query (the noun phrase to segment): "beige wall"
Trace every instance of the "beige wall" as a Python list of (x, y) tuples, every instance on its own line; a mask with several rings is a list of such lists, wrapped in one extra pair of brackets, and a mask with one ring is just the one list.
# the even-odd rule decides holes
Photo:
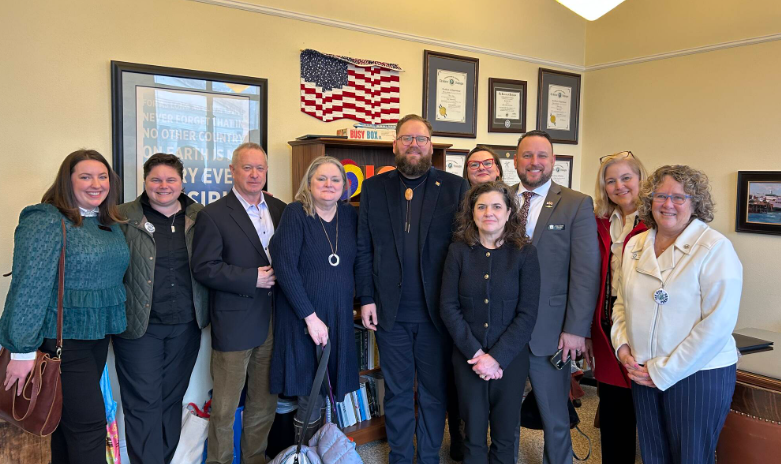
[(597, 21), (586, 23), (586, 62), (588, 66), (669, 52), (770, 35), (781, 32), (781, 2), (774, 0), (627, 0)]
[(767, 43), (585, 73), (588, 91), (584, 104), (584, 165), (581, 178), (584, 191), (592, 191), (600, 156), (622, 150), (632, 150), (650, 170), (664, 164), (687, 164), (705, 171), (710, 178), (717, 210), (712, 226), (731, 240), (744, 266), (744, 287), (738, 327), (757, 327), (781, 331), (781, 286), (778, 281), (781, 270), (781, 237), (735, 233), (736, 184), (738, 170), (781, 170), (779, 151), (781, 144), (778, 110), (781, 106), (781, 93), (778, 89), (778, 77), (781, 73), (781, 41)]
[[(0, 132), (4, 154), (0, 159), (0, 207), (7, 219), (0, 226), (0, 270), (10, 270), (13, 232), (19, 212), (25, 206), (39, 201), (65, 155), (81, 147), (92, 147), (111, 158), (110, 60), (115, 60), (267, 78), (269, 82), (269, 143), (271, 191), (284, 200), (291, 200), (289, 140), (306, 133), (330, 133), (354, 123), (347, 120), (325, 123), (299, 112), (299, 51), (304, 48), (396, 63), (406, 70), (401, 76), (401, 113), (421, 112), (423, 49), (429, 49), (479, 57), (478, 139), (437, 139), (468, 150), (478, 143), (515, 145), (517, 135), (486, 133), (488, 77), (528, 80), (528, 126), (535, 127), (538, 64), (472, 53), (239, 10), (182, 0), (84, 0), (64, 2), (47, 2), (44, 9), (39, 2), (12, 2), (5, 6), (0, 27), (0, 50), (0, 98), (3, 114)], [(336, 19), (367, 22), (378, 27), (440, 39), (448, 39), (556, 60), (572, 60), (574, 65), (583, 65), (585, 22), (551, 1), (533, 0), (538, 8), (525, 14), (532, 24), (558, 24), (568, 32), (563, 40), (534, 43), (533, 31), (518, 32), (509, 19), (502, 19), (507, 36), (501, 33), (484, 40), (443, 26), (451, 20), (462, 32), (471, 18), (488, 37), (497, 8), (458, 10), (456, 16), (436, 15), (441, 9), (454, 8), (453, 3), (431, 2), (389, 13), (377, 9), (369, 15), (366, 5), (352, 0), (342, 0), (343, 8), (334, 9), (331, 2), (294, 1), (286, 2), (267, 1), (261, 3), (311, 14), (329, 15), (329, 8)], [(1, 279), (0, 302), (4, 301), (10, 279)], [(580, 146), (564, 146), (561, 153), (580, 155)], [(579, 159), (574, 172), (575, 183), (579, 178)], [(437, 18), (429, 27), (425, 17)]]

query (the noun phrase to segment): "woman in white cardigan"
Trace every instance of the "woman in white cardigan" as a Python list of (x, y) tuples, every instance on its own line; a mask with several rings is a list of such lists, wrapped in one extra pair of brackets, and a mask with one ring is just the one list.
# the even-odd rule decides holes
[(624, 253), (617, 298), (613, 310), (612, 343), (632, 382), (632, 389), (643, 462), (647, 464), (664, 463), (713, 463), (719, 434), (728, 413), (734, 388), (738, 355), (732, 333), (737, 320), (742, 286), (742, 266), (729, 240), (707, 225), (713, 218), (713, 206), (706, 174), (686, 166), (677, 165), (660, 167), (645, 182), (640, 192), (639, 217), (651, 229), (629, 240)]

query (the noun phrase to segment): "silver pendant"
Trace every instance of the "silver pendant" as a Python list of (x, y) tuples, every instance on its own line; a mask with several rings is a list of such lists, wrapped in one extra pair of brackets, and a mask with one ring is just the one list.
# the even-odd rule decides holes
[(336, 254), (334, 253), (330, 255), (329, 254), (328, 261), (330, 265), (335, 267), (339, 265), (340, 259), (340, 257)]
[(669, 295), (667, 291), (662, 288), (660, 288), (655, 291), (653, 296), (656, 303), (660, 305), (665, 305), (669, 300)]

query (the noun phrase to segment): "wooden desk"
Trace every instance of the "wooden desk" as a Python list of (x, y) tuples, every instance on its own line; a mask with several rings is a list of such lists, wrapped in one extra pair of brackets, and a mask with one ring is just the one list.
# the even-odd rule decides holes
[(740, 329), (735, 332), (745, 335), (773, 341), (775, 350), (747, 354), (741, 357), (738, 363), (737, 381), (730, 412), (721, 433), (717, 449), (717, 464), (762, 464), (779, 461), (779, 444), (781, 444), (781, 355), (781, 334), (759, 329)]

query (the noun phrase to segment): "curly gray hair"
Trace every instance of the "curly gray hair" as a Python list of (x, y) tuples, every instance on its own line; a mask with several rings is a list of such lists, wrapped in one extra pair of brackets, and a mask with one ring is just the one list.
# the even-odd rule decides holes
[(714, 204), (711, 195), (708, 177), (705, 173), (685, 165), (665, 165), (655, 170), (642, 185), (639, 195), (640, 203), (638, 209), (639, 218), (650, 228), (656, 228), (657, 226), (652, 214), (653, 193), (663, 181), (668, 176), (682, 185), (686, 194), (691, 196), (692, 208), (691, 220), (696, 218), (706, 223), (712, 222), (714, 215)]

